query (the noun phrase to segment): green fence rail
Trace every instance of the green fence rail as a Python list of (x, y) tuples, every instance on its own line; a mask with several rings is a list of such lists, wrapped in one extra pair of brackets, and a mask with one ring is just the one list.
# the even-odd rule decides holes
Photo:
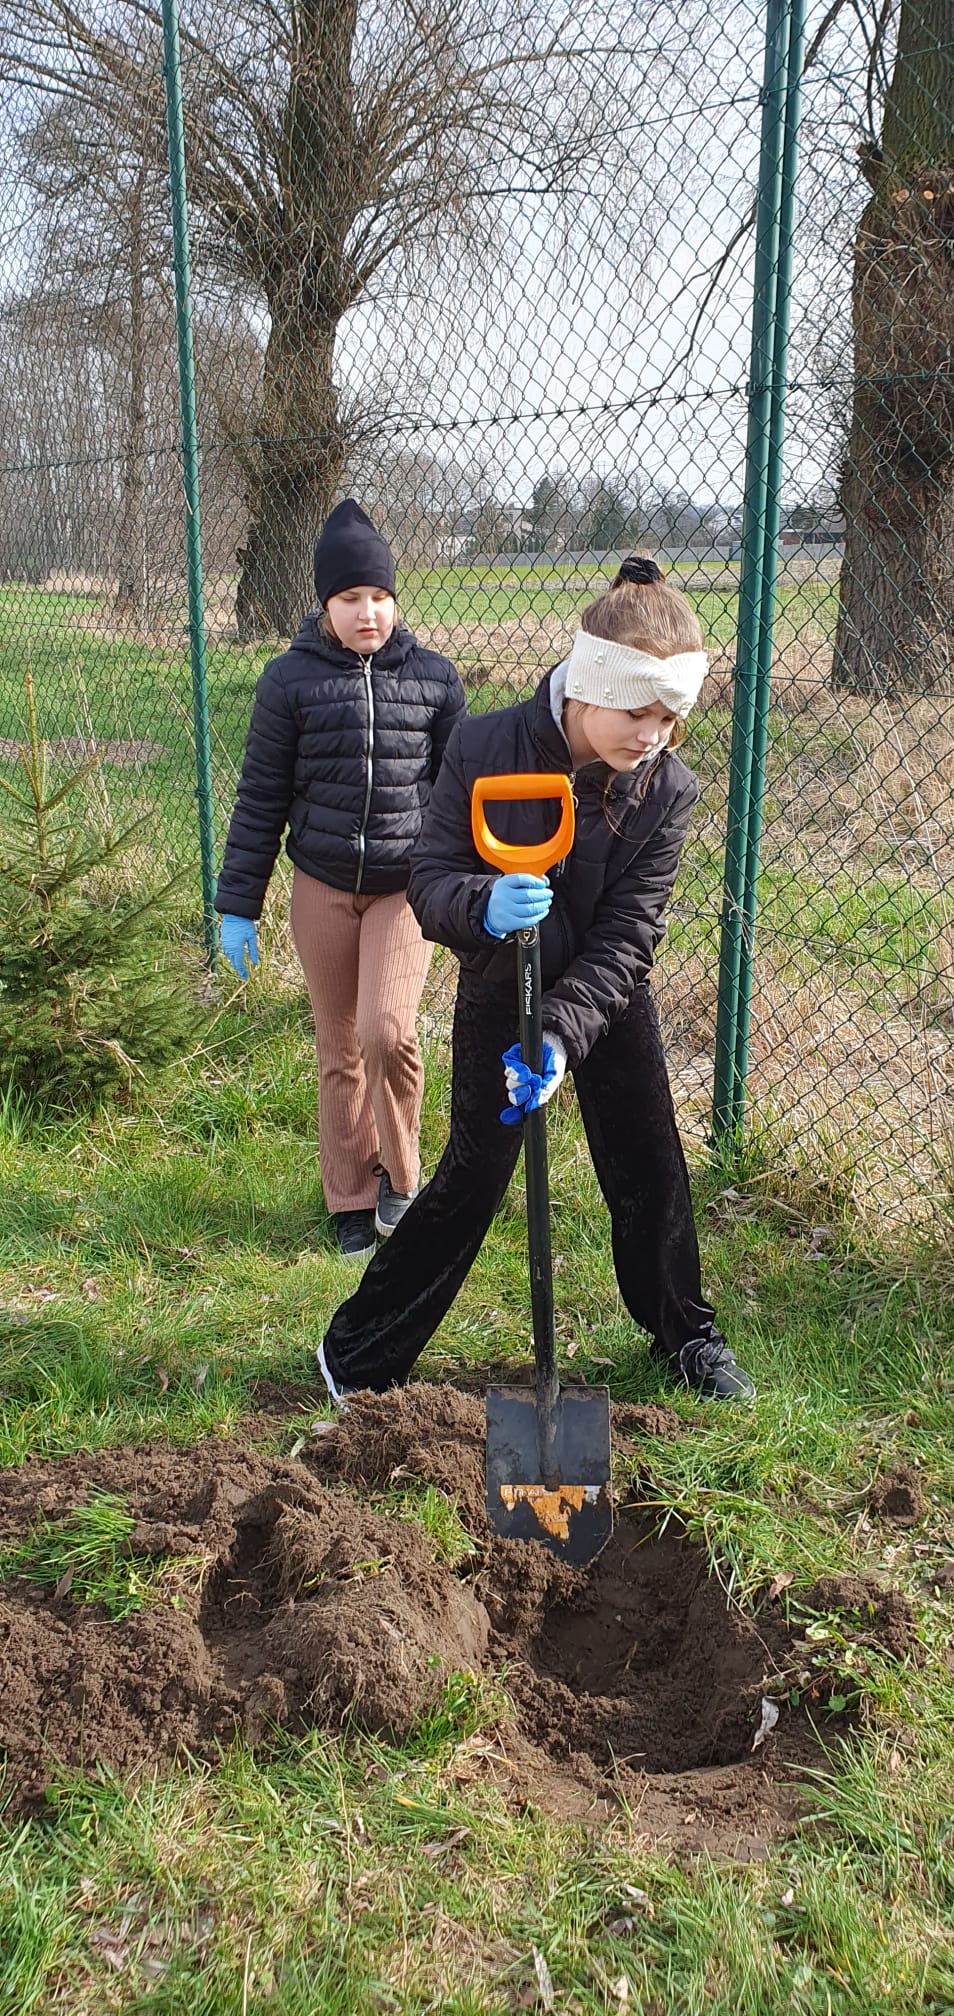
[(747, 1075), (760, 836), (774, 628), (791, 279), (800, 82), (804, 37), (804, 0), (768, 0), (758, 188), (756, 202), (752, 348), (727, 825), (713, 1093), (713, 1127), (716, 1140), (741, 1131)]
[(181, 448), (185, 515), (185, 532), (196, 767), (196, 787), (204, 934), (208, 958), (213, 965), (217, 956), (217, 932), (214, 905), (216, 871), (201, 541), (199, 450), (196, 409), (187, 192), (178, 13), (175, 0), (162, 0), (164, 51), (163, 67), (167, 112), (178, 370), (182, 434)]

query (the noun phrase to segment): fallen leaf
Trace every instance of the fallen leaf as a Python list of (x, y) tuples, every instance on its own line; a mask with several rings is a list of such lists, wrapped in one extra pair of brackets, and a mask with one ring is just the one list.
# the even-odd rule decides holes
[(767, 1600), (772, 1601), (786, 1588), (790, 1586), (794, 1580), (794, 1573), (790, 1571), (780, 1571), (773, 1579), (769, 1586), (767, 1594)]
[(70, 1592), (75, 1578), (75, 1564), (70, 1564), (66, 1569), (56, 1585), (54, 1592), (55, 1599), (60, 1600)]
[(554, 2006), (554, 1989), (551, 1975), (545, 1958), (537, 1949), (533, 1948), (533, 1960), (538, 1986), (539, 1998), (545, 2011), (551, 2011)]
[(610, 1935), (616, 1937), (624, 1937), (633, 1930), (635, 1921), (631, 1917), (625, 1916), (611, 1920), (606, 1928)]
[(98, 1281), (95, 1277), (89, 1277), (82, 1283), (82, 1292), (85, 1298), (90, 1301), (98, 1301), (102, 1299), (102, 1290)]
[(162, 1366), (156, 1368), (160, 1394), (163, 1394), (168, 1391), (170, 1382), (168, 1371)]
[(794, 1889), (788, 1888), (782, 1894), (779, 1901), (784, 1908), (790, 1906), (794, 1901)]
[(196, 1390), (199, 1391), (207, 1379), (210, 1369), (209, 1363), (204, 1363), (198, 1367), (195, 1373), (193, 1382)]
[(616, 1362), (615, 1358), (608, 1356), (590, 1354), (590, 1363), (594, 1365), (611, 1367), (615, 1366)]
[(778, 1704), (770, 1699), (763, 1697), (761, 1704), (761, 1720), (753, 1740), (752, 1747), (753, 1751), (762, 1745), (779, 1721), (780, 1711)]
[(617, 1981), (609, 1984), (611, 1994), (621, 2003), (627, 2003), (630, 1998), (630, 1985), (628, 1979), (625, 1975), (621, 1975)]

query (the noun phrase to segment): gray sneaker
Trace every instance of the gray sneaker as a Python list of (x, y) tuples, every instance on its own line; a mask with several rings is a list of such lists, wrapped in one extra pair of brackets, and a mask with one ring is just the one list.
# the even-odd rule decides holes
[(419, 1185), (410, 1193), (399, 1193), (393, 1190), (386, 1170), (381, 1171), (379, 1190), (374, 1222), (377, 1235), (383, 1240), (391, 1236), (419, 1192)]

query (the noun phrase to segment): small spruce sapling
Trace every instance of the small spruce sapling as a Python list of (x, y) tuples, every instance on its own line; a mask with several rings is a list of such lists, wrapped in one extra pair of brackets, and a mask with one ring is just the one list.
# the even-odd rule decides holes
[(27, 675), (28, 740), (21, 745), (15, 779), (0, 776), (0, 1095), (23, 1095), (36, 1107), (53, 1113), (88, 1109), (127, 1091), (134, 1080), (169, 1063), (195, 1044), (206, 1017), (199, 1000), (198, 975), (170, 934), (171, 899), (183, 876), (133, 889), (116, 868), (151, 822), (149, 812), (119, 832), (94, 819), (86, 786), (100, 765), (95, 754), (53, 781), (48, 746), (39, 736), (32, 676)]

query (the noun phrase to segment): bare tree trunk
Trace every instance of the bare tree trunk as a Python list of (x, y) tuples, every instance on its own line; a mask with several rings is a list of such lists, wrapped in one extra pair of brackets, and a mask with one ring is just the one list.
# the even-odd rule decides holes
[(886, 103), (882, 149), (865, 163), (873, 191), (856, 239), (853, 292), (854, 396), (848, 451), (840, 488), (847, 534), (832, 678), (836, 687), (855, 692), (924, 692), (948, 686), (954, 674), (954, 53), (946, 0), (903, 0), (896, 67)]
[(237, 624), (242, 638), (264, 633), (291, 634), (314, 599), (312, 557), (317, 530), (334, 499), (344, 457), (333, 368), (336, 325), (358, 290), (344, 250), (360, 206), (362, 169), (356, 142), (351, 66), (358, 0), (299, 0), (293, 11), (294, 45), (285, 127), (282, 268), (269, 275), (270, 334), (265, 361), (260, 430), (253, 457), (249, 499), (250, 517), (237, 593)]
[(129, 309), (128, 406), (122, 491), (119, 575), (115, 606), (118, 615), (145, 619), (147, 599), (144, 510), (146, 443), (146, 330), (143, 217), (146, 170), (142, 166), (130, 194), (129, 239)]
[(246, 640), (262, 635), (291, 636), (314, 601), (313, 548), (320, 526), (333, 502), (342, 467), (344, 449), (337, 425), (337, 402), (332, 370), (336, 323), (303, 331), (298, 315), (286, 318), (274, 312), (265, 362), (261, 429), (255, 442), (243, 450), (248, 479), (249, 528), (238, 556), (241, 568), (235, 603), (239, 636)]

